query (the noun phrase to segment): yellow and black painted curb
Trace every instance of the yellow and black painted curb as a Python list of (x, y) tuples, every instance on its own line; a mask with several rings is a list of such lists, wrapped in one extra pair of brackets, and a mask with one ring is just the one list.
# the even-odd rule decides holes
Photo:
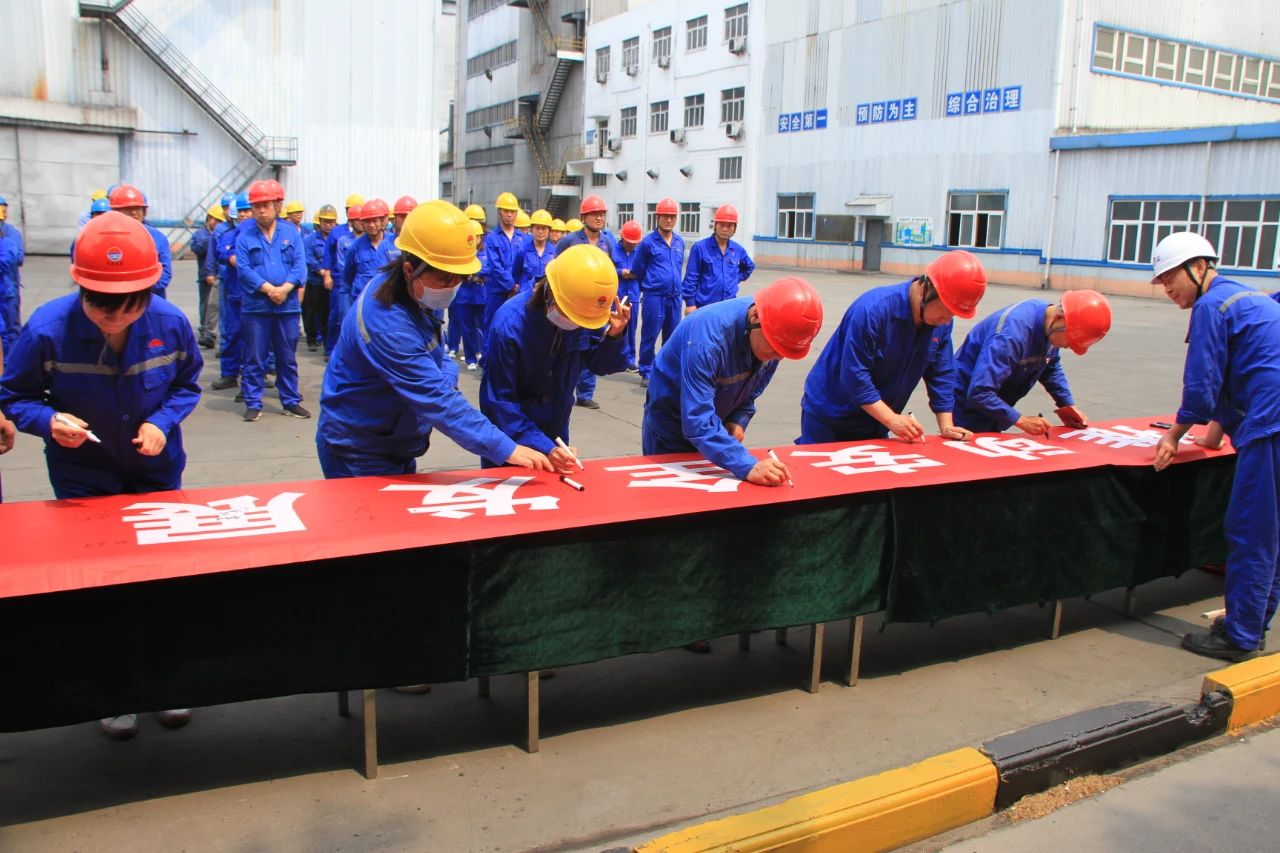
[(807, 853), (890, 850), (984, 818), (1030, 794), (1038, 793), (1080, 774), (1112, 771), (1171, 752), (1183, 746), (1280, 715), (1280, 654), (1230, 666), (1206, 676), (1199, 701), (1185, 706), (1151, 701), (1127, 702), (1081, 712), (992, 739), (979, 749), (963, 748), (915, 764), (805, 794), (769, 807), (684, 828), (632, 848), (635, 853), (748, 853), (752, 851), (803, 851)]

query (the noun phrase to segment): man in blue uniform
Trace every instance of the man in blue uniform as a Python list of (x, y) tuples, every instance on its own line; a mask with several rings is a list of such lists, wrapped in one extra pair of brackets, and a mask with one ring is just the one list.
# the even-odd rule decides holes
[[(607, 207), (603, 199), (595, 195), (589, 195), (583, 199), (580, 205), (580, 213), (582, 228), (568, 235), (555, 245), (556, 256), (575, 245), (589, 245), (601, 250), (611, 259), (616, 242), (611, 234), (605, 227)], [(597, 375), (589, 369), (583, 369), (577, 385), (575, 405), (590, 409), (600, 409), (599, 404), (594, 399), (594, 391), (596, 387)], [(583, 338), (584, 344), (588, 336)]]
[(695, 243), (691, 248), (682, 287), (686, 315), (700, 307), (737, 297), (740, 283), (746, 280), (753, 273), (755, 266), (744, 247), (732, 239), (738, 225), (738, 213), (732, 205), (724, 204), (715, 211), (713, 223), (713, 234)]
[(1104, 296), (1092, 290), (1066, 292), (1058, 305), (1041, 299), (1026, 299), (983, 319), (969, 333), (956, 355), (957, 384), (955, 398), (954, 423), (973, 432), (1002, 432), (1014, 425), (1027, 434), (1049, 435), (1050, 423), (1038, 415), (1023, 415), (1013, 408), (1039, 382), (1051, 396), (1062, 424), (1076, 429), (1088, 426), (1087, 416), (1076, 407), (1058, 352), (1063, 346), (1082, 356), (1108, 333), (1111, 323), (1111, 309)]
[(673, 199), (664, 198), (656, 204), (656, 229), (642, 239), (632, 260), (632, 273), (639, 282), (641, 293), (641, 322), (638, 367), (643, 385), (647, 385), (653, 369), (655, 348), (660, 334), (665, 347), (681, 318), (681, 293), (685, 246), (682, 237), (674, 230), (679, 208)]
[(1206, 632), (1185, 634), (1181, 646), (1200, 655), (1236, 662), (1251, 659), (1265, 646), (1265, 634), (1280, 602), (1280, 323), (1280, 305), (1262, 293), (1216, 274), (1217, 252), (1207, 240), (1192, 232), (1177, 232), (1162, 239), (1153, 253), (1154, 284), (1161, 284), (1171, 302), (1192, 312), (1184, 370), (1182, 399), (1175, 421), (1158, 443), (1154, 468), (1162, 471), (1174, 460), (1180, 441), (1193, 424), (1211, 425), (1195, 442), (1203, 447), (1218, 448), (1223, 434), (1230, 436), (1237, 455), (1232, 492), (1223, 524), (1228, 550), (1224, 596), (1226, 615)]
[(520, 207), (514, 193), (504, 192), (499, 194), (495, 204), (498, 211), (498, 223), (485, 237), (485, 248), (487, 259), (485, 283), (485, 304), (482, 322), (482, 337), (486, 336), (493, 317), (497, 310), (515, 291), (517, 284), (514, 277), (514, 271), (518, 244), (522, 246), (522, 239), (515, 228), (515, 220)]
[(8, 221), (8, 202), (0, 195), (0, 344), (10, 349), (16, 340), (21, 327), (21, 269), (25, 260), (25, 249), (22, 233)]
[(239, 385), (244, 353), (241, 316), (242, 297), (236, 266), (236, 243), (240, 229), (250, 223), (252, 213), (247, 191), (237, 195), (231, 208), (234, 218), (215, 229), (214, 237), (219, 269), (220, 326), (222, 339), (219, 377), (209, 385), (210, 390), (225, 390)]
[(953, 317), (973, 318), (986, 286), (986, 275), (975, 255), (963, 250), (951, 250), (930, 264), (922, 276), (897, 284), (874, 288), (853, 301), (807, 377), (802, 402), (800, 444), (885, 438), (890, 433), (907, 442), (924, 439), (924, 427), (910, 414), (902, 411), (922, 377), (925, 381), (940, 433), (946, 439), (967, 440), (973, 433), (952, 423), (955, 371), (951, 337)]
[(203, 226), (195, 229), (189, 245), (197, 262), (196, 274), (198, 295), (198, 325), (199, 345), (208, 350), (215, 346), (218, 320), (217, 283), (217, 256), (213, 233), (219, 224), (226, 221), (226, 214), (221, 206), (216, 205), (208, 209)]
[(361, 222), (363, 233), (353, 241), (346, 250), (343, 265), (344, 290), (353, 301), (390, 257), (394, 247), (393, 239), (389, 238), (385, 229), (390, 210), (385, 201), (379, 198), (372, 198), (361, 205)]
[(153, 287), (153, 292), (164, 298), (172, 276), (171, 250), (167, 237), (161, 232), (145, 222), (148, 206), (146, 196), (138, 188), (125, 184), (121, 184), (112, 189), (108, 197), (111, 210), (120, 212), (133, 218), (144, 226), (155, 244), (162, 268), (162, 274)]
[(326, 359), (330, 356), (339, 336), (342, 323), (353, 299), (345, 273), (347, 256), (351, 246), (364, 232), (361, 218), (363, 214), (363, 200), (351, 205), (351, 198), (362, 198), (358, 196), (351, 196), (346, 210), (347, 222), (332, 231), (329, 248), (331, 259), (330, 272), (333, 286), (330, 292), (330, 310), (325, 347)]
[[(638, 220), (630, 219), (620, 228), (620, 238), (613, 252), (613, 260), (619, 276), (619, 298), (634, 307), (640, 305), (640, 291), (639, 284), (632, 270), (636, 250), (644, 235)], [(637, 323), (629, 323), (624, 335), (625, 343), (625, 354), (628, 372), (636, 372), (638, 368), (636, 362), (636, 331)]]
[(316, 227), (304, 237), (307, 249), (307, 265), (308, 279), (303, 308), (303, 317), (308, 351), (317, 351), (320, 341), (326, 337), (332, 281), (329, 266), (329, 249), (330, 237), (336, 226), (336, 208), (329, 203), (321, 206), (316, 216)]

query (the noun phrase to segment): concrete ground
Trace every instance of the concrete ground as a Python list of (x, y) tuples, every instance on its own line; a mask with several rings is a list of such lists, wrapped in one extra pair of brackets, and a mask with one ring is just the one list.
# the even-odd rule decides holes
[[(637, 842), (699, 819), (756, 807), (808, 790), (871, 774), (1081, 709), (1138, 696), (1191, 701), (1213, 663), (1178, 649), (1179, 634), (1203, 626), (1198, 613), (1220, 605), (1221, 579), (1195, 571), (1140, 587), (1138, 619), (1122, 617), (1122, 590), (1066, 603), (1062, 638), (1044, 640), (1049, 613), (1033, 606), (943, 621), (935, 627), (868, 623), (860, 684), (850, 689), (837, 684), (847, 645), (847, 623), (827, 626), (827, 682), (816, 696), (799, 689), (807, 664), (807, 631), (795, 630), (787, 647), (760, 633), (749, 653), (738, 652), (736, 638), (718, 639), (707, 657), (678, 650), (571, 667), (542, 684), (542, 752), (529, 756), (513, 745), (523, 723), (523, 689), (518, 677), (495, 678), (491, 700), (477, 700), (473, 683), (439, 685), (426, 696), (379, 693), (382, 777), (369, 782), (355, 772), (360, 723), (338, 718), (333, 695), (310, 695), (200, 709), (189, 727), (174, 733), (145, 717), (137, 740), (121, 744), (102, 739), (93, 723), (0, 737), (0, 849), (7, 850), (590, 850)], [(1079, 405), (1095, 419), (1176, 409), (1188, 316), (1168, 302), (1114, 297), (1113, 334), (1086, 357), (1064, 356)], [(311, 422), (282, 417), (272, 397), (257, 424), (242, 423), (231, 391), (207, 393), (184, 427), (188, 487), (318, 477)], [(643, 390), (633, 373), (601, 379), (598, 411), (575, 409), (572, 439), (586, 458), (637, 454)], [(782, 365), (747, 435), (751, 445), (789, 444), (799, 432), (799, 400), (807, 363)], [(0, 460), (6, 500), (49, 499), (50, 493), (38, 440), (20, 435), (17, 449)], [(878, 275), (806, 274), (825, 297), (828, 333), (855, 295), (892, 279)], [(28, 258), (24, 314), (68, 287), (63, 259)], [(440, 436), (421, 469), (474, 467), (477, 461)], [(303, 349), (299, 360), (307, 406), (317, 408), (324, 359)], [(177, 305), (194, 312), (194, 267), (180, 261), (170, 290)], [(993, 286), (982, 304), (980, 315), (1041, 293)], [(1023, 411), (1051, 410), (1047, 395), (1035, 391)], [(474, 401), (479, 378), (463, 371), (460, 387)], [(788, 273), (759, 269), (748, 290)], [(929, 411), (922, 391), (911, 403), (917, 418)], [(85, 654), (110, 654), (110, 637)], [(971, 323), (958, 323), (957, 342)]]

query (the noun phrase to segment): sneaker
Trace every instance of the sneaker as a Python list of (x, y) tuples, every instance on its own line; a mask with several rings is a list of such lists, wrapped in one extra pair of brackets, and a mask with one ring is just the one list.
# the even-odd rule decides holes
[(476, 362), (472, 362), (467, 364), (467, 371), (475, 371), (479, 368)]
[(307, 419), (311, 418), (311, 413), (305, 408), (298, 404), (283, 406), (283, 413), (301, 419)]
[(137, 714), (127, 714), (100, 719), (100, 729), (105, 736), (114, 740), (125, 740), (130, 739), (138, 733), (138, 722)]
[(213, 339), (209, 338), (201, 338), (199, 341), (199, 346), (204, 349), (212, 349), (215, 347), (215, 343)]
[(246, 408), (242, 418), (246, 422), (254, 422), (259, 420), (261, 415), (261, 408)]
[[(1209, 629), (1209, 633), (1221, 636), (1225, 638), (1225, 616), (1219, 615), (1210, 622)], [(1265, 651), (1267, 643), (1267, 631), (1263, 630), (1258, 648), (1259, 652)]]
[(191, 719), (192, 713), (191, 709), (173, 709), (158, 712), (158, 720), (165, 727), (174, 729), (183, 727), (189, 723)]
[(210, 384), (210, 390), (219, 391), (234, 387), (239, 384), (239, 376), (221, 376)]
[(701, 640), (685, 645), (683, 648), (688, 651), (701, 654), (709, 654), (712, 650), (709, 640)]
[(451, 348), (446, 351), (448, 357), (452, 358), (456, 356), (456, 350)]
[(1184, 649), (1203, 656), (1234, 662), (1242, 662), (1258, 657), (1257, 649), (1247, 650), (1238, 648), (1223, 634), (1218, 634), (1211, 632), (1204, 633), (1191, 633), (1184, 635), (1181, 645)]
[(599, 403), (590, 398), (578, 398), (575, 402), (576, 406), (582, 407), (587, 409), (596, 410), (600, 409)]
[(423, 694), (431, 692), (431, 685), (427, 684), (416, 684), (414, 685), (406, 685), (393, 687), (398, 692), (408, 694)]

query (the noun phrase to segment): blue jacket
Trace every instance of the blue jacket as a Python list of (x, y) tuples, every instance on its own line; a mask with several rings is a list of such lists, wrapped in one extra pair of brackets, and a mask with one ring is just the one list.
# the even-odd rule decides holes
[(20, 267), (24, 265), (25, 255), (24, 241), (20, 230), (5, 221), (0, 223), (0, 297), (11, 295), (20, 287)]
[(236, 255), (236, 244), (242, 226), (249, 225), (256, 228), (251, 219), (244, 222), (225, 223), (215, 230), (216, 247), (220, 278), (224, 299), (239, 304), (241, 300), (241, 288), (239, 284), (238, 268), (230, 264), (229, 260)]
[(1184, 372), (1182, 401), (1176, 419), (1179, 424), (1203, 424), (1216, 419), (1237, 448), (1280, 432), (1280, 305), (1266, 294), (1219, 276), (1193, 306)]
[(143, 223), (155, 244), (162, 269), (161, 276), (152, 287), (153, 293), (164, 296), (172, 277), (172, 262), (171, 249), (167, 237), (161, 232), (149, 224)]
[(656, 228), (642, 239), (632, 260), (632, 272), (639, 281), (641, 292), (680, 298), (685, 245), (681, 236), (673, 231), (670, 247)]
[(487, 275), (488, 267), (488, 256), (486, 248), (482, 246), (477, 250), (477, 259), (481, 262), (481, 267), (477, 272), (463, 280), (454, 301), (456, 305), (485, 305), (484, 286), (484, 281)]
[[(556, 256), (571, 246), (580, 244), (591, 245), (584, 228), (576, 232), (567, 234), (556, 244), (552, 247)], [(596, 245), (612, 257), (613, 250), (617, 241), (608, 229), (602, 229)]]
[[(193, 411), (202, 393), (197, 380), (204, 363), (188, 318), (164, 299), (153, 299), (141, 316), (129, 327), (124, 348), (119, 357), (106, 343), (105, 337), (83, 312), (78, 291), (58, 297), (34, 311), (11, 352), (5, 354), (5, 373), (0, 382), (0, 407), (22, 431), (45, 439), (48, 467), (79, 466), (120, 472), (127, 480), (131, 472), (181, 472), (185, 459), (179, 423)], [(87, 421), (102, 444), (86, 442), (77, 448), (64, 448), (51, 439), (50, 420), (57, 411), (66, 411)], [(143, 422), (149, 422), (166, 434), (167, 446), (157, 457), (142, 456), (132, 442)]]
[(956, 383), (954, 418), (957, 425), (978, 432), (1001, 432), (1011, 427), (1021, 415), (1014, 407), (1039, 382), (1045, 387), (1058, 407), (1075, 405), (1061, 362), (1059, 349), (1051, 344), (1044, 328), (1045, 313), (1052, 303), (1038, 299), (1028, 299), (986, 317), (969, 332), (955, 357)]
[(628, 253), (624, 248), (620, 240), (615, 246), (611, 256), (619, 276), (619, 283), (618, 298), (629, 296), (633, 305), (638, 301), (640, 293), (639, 282), (635, 278), (627, 279), (622, 277), (623, 270), (630, 271), (634, 262), (635, 253), (638, 249), (638, 245), (633, 247)]
[(488, 256), (489, 268), (486, 273), (485, 292), (494, 294), (510, 292), (515, 286), (514, 269), (517, 251), (517, 244), (523, 240), (518, 232), (514, 231), (509, 239), (500, 226), (496, 226), (484, 236), (484, 244)]
[(346, 270), (351, 248), (357, 240), (361, 238), (363, 234), (357, 235), (348, 231), (335, 239), (333, 235), (336, 231), (331, 233), (331, 245), (334, 258), (334, 265), (330, 267), (334, 292), (346, 294), (352, 297), (350, 281), (347, 277)]
[(317, 227), (304, 235), (307, 276), (307, 284), (323, 286), (322, 270), (328, 269), (328, 253), (330, 238), (325, 236)]
[(469, 404), (457, 387), (457, 364), (443, 355), (439, 322), (415, 305), (384, 306), (373, 297), (383, 277), (379, 276), (360, 294), (343, 321), (340, 336), (324, 375), (317, 438), (340, 454), (381, 456), (406, 461), (426, 453), (432, 428), (438, 428), (470, 453), (505, 462), (515, 450), (516, 442), (504, 435)]
[[(584, 368), (600, 376), (625, 370), (622, 335), (615, 338), (582, 329), (564, 332), (549, 321), (542, 306), (533, 304), (533, 294), (521, 295), (506, 301), (495, 313), (488, 334), (479, 397), (481, 411), (509, 437), (544, 453), (552, 452), (557, 435), (568, 442), (570, 415), (575, 401), (575, 389)], [(505, 460), (490, 457), (490, 461), (501, 464)]]
[(742, 298), (723, 302), (698, 311), (680, 323), (670, 340), (659, 351), (650, 380), (644, 415), (644, 430), (659, 438), (659, 444), (675, 448), (690, 444), (711, 461), (743, 480), (758, 461), (728, 432), (724, 423), (735, 423), (745, 428), (755, 413), (755, 399), (764, 391), (776, 371), (778, 361), (760, 362), (750, 348), (747, 315), (753, 300)]
[[(275, 221), (273, 238), (269, 241), (256, 222), (250, 220), (245, 228), (239, 230), (236, 245), (238, 278), (241, 289), (241, 312), (248, 314), (264, 313), (281, 314), (299, 313), (298, 288), (304, 287), (306, 282), (305, 250), (300, 232), (293, 224), (285, 220)], [(267, 295), (259, 291), (262, 284), (268, 282), (277, 286), (289, 283), (295, 285), (283, 303), (278, 305), (271, 301)]]
[(534, 284), (545, 274), (545, 267), (556, 255), (556, 246), (547, 241), (544, 245), (542, 254), (539, 255), (531, 238), (516, 257), (513, 275), (522, 292), (531, 292)]
[(191, 250), (197, 261), (196, 274), (196, 281), (198, 285), (203, 283), (206, 269), (206, 260), (211, 237), (210, 231), (201, 225), (194, 229), (189, 245)]
[(952, 412), (955, 386), (955, 369), (951, 336), (953, 325), (950, 321), (940, 326), (915, 328), (909, 301), (910, 281), (870, 289), (848, 307), (840, 324), (823, 349), (805, 381), (802, 411), (830, 425), (837, 434), (887, 435), (887, 431), (860, 407), (881, 400), (899, 414), (923, 376), (934, 413)]
[(682, 297), (685, 304), (700, 307), (737, 297), (740, 283), (750, 277), (756, 267), (743, 246), (730, 238), (725, 251), (721, 252), (715, 236), (711, 235), (695, 243), (690, 250), (682, 287)]
[(368, 283), (390, 259), (390, 254), (394, 249), (393, 239), (384, 234), (378, 245), (374, 246), (367, 235), (361, 235), (346, 249), (342, 272), (345, 289), (353, 296), (361, 292)]
[(341, 259), (338, 255), (339, 241), (344, 237), (352, 234), (349, 223), (342, 223), (334, 227), (330, 233), (327, 249), (326, 268), (330, 269), (335, 288), (340, 280), (339, 271), (336, 266), (341, 263)]

